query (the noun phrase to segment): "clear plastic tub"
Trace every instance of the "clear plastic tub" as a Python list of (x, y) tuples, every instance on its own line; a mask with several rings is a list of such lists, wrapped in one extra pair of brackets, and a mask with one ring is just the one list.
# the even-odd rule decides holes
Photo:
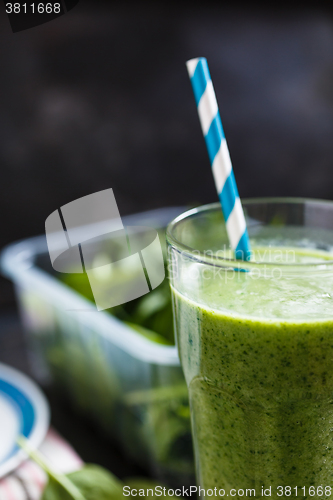
[[(66, 392), (74, 407), (93, 417), (94, 421), (112, 438), (118, 441), (125, 451), (158, 478), (174, 485), (193, 484), (193, 458), (187, 390), (180, 365), (176, 347), (153, 342), (105, 311), (98, 312), (87, 299), (63, 283), (52, 269), (48, 253), (45, 235), (25, 240), (6, 247), (1, 254), (1, 272), (14, 282), (23, 324), (28, 336), (28, 344), (35, 377), (42, 385), (53, 383)], [(160, 229), (181, 212), (183, 208), (165, 208), (122, 218), (125, 225), (141, 225)]]

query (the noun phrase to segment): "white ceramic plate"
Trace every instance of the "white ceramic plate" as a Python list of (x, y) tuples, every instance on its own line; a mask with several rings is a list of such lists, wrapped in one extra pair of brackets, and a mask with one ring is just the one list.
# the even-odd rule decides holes
[(32, 446), (37, 448), (42, 442), (48, 430), (50, 417), (49, 407), (46, 399), (36, 384), (26, 376), (14, 369), (4, 364), (0, 363), (0, 478), (7, 474), (16, 468), (26, 457), (25, 453), (18, 449), (16, 442), (18, 436), (22, 435), (29, 439)]

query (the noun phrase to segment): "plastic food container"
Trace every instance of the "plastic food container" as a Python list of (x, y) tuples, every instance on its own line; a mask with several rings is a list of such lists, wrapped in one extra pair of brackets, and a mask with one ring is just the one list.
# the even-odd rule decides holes
[[(156, 477), (173, 485), (184, 485), (193, 484), (193, 462), (189, 412), (187, 391), (175, 346), (163, 345), (148, 339), (106, 311), (97, 311), (88, 300), (60, 281), (60, 274), (53, 271), (48, 253), (45, 235), (25, 240), (6, 247), (1, 254), (1, 272), (14, 282), (23, 324), (27, 335), (32, 367), (35, 377), (42, 385), (53, 383), (65, 392), (76, 409), (91, 416), (99, 427), (120, 444), (127, 454), (143, 465)], [(124, 225), (139, 225), (162, 229), (171, 220), (182, 212), (184, 208), (174, 207), (123, 217)]]

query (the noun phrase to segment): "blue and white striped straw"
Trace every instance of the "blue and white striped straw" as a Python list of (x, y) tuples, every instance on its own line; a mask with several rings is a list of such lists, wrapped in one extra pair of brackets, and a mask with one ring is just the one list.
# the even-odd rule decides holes
[(217, 102), (207, 62), (205, 58), (196, 58), (190, 60), (186, 63), (192, 86), (198, 111), (199, 117), (211, 164), (214, 178), (224, 217), (231, 247), (235, 252), (236, 259), (250, 260), (251, 252), (248, 234), (244, 215), (233, 171), (228, 148), (223, 129)]

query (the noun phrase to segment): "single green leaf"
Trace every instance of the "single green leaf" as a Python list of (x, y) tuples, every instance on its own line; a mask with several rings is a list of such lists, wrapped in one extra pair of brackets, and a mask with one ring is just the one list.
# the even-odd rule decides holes
[(47, 477), (49, 477), (48, 482), (45, 488), (42, 496), (42, 500), (73, 500), (74, 497), (65, 490), (63, 486), (50, 476)]
[(49, 478), (49, 482), (46, 488), (47, 491), (49, 484), (53, 496), (44, 498), (44, 494), (41, 500), (55, 500), (57, 492), (60, 491), (62, 496), (57, 497), (62, 500), (90, 500), (85, 498), (81, 492), (69, 478), (65, 475), (56, 471), (40, 453), (31, 446), (29, 442), (24, 436), (20, 436), (17, 441), (18, 445), (26, 452), (28, 456), (38, 464), (47, 474)]
[(31, 446), (28, 440), (21, 436), (18, 440), (18, 444), (27, 454), (33, 460), (48, 474), (48, 482), (44, 490), (41, 500), (123, 500), (123, 488), (126, 484), (132, 488), (145, 489), (153, 489), (155, 492), (155, 486), (159, 486), (159, 483), (143, 478), (132, 478), (128, 480), (129, 482), (124, 483), (111, 473), (98, 465), (88, 464), (84, 466), (79, 470), (66, 475), (56, 472), (53, 468), (43, 456)]
[[(119, 480), (111, 473), (98, 465), (88, 464), (81, 469), (67, 475), (68, 479), (79, 489), (87, 500), (123, 500), (123, 483)], [(51, 500), (51, 498), (46, 498), (45, 500)]]

